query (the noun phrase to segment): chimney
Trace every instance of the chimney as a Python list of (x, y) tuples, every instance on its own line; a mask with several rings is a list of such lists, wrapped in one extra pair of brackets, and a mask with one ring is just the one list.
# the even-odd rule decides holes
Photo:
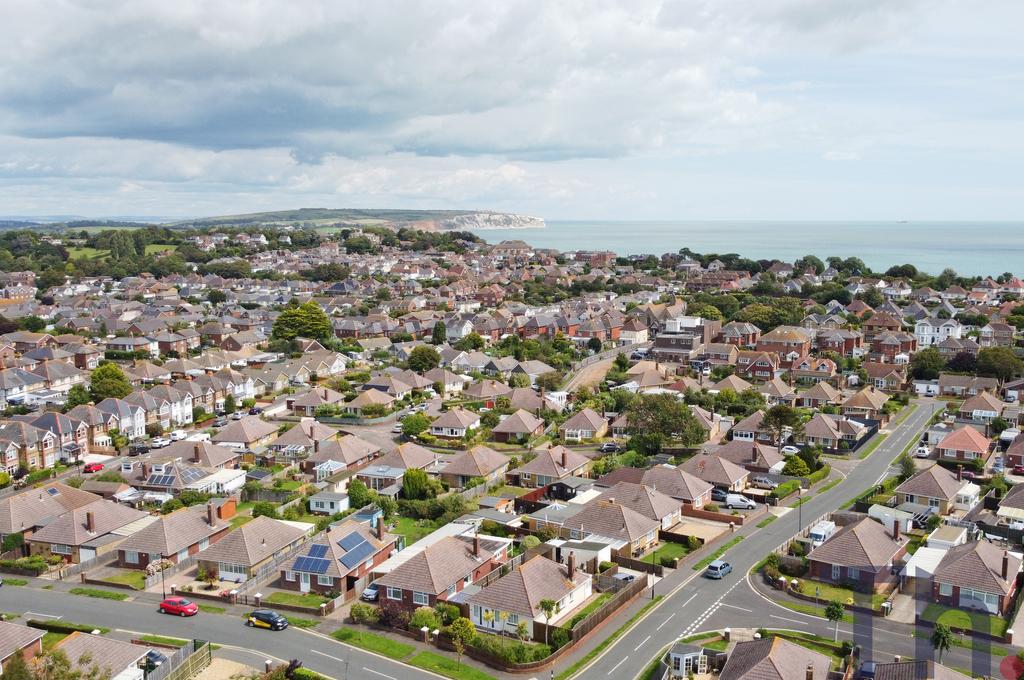
[(319, 449), (319, 440), (314, 439), (313, 444), (313, 449), (314, 453), (318, 453)]
[(757, 463), (758, 453), (757, 446), (756, 442), (752, 444), (751, 455), (751, 463)]
[(615, 505), (615, 499), (616, 498), (612, 497), (606, 500), (611, 505)]
[[(86, 528), (89, 533), (95, 533), (95, 519), (94, 514), (91, 510), (86, 513)], [(1004, 559), (1004, 565), (1005, 563), (1005, 557)]]
[(193, 462), (198, 463), (201, 461), (200, 454), (200, 446), (198, 442), (193, 445)]
[(574, 551), (570, 551), (570, 552), (567, 558), (567, 574), (569, 579), (572, 578), (576, 570), (576, 560), (575, 556)]
[(561, 465), (563, 468), (567, 468), (567, 462), (568, 464), (567, 456), (568, 450), (563, 447), (561, 454)]
[(213, 502), (207, 502), (207, 518), (208, 524), (212, 527), (216, 525), (215, 518), (215, 510)]
[(805, 671), (805, 680), (814, 680), (814, 671), (813, 664), (809, 663), (808, 664)]
[(375, 534), (377, 539), (381, 541), (383, 540), (384, 528), (384, 523), (383, 516), (377, 520), (375, 527)]
[(1009, 572), (1009, 556), (1008, 551), (1004, 550), (1002, 557), (1001, 572), (1002, 577), (1004, 581), (1008, 580)]
[(149, 478), (150, 474), (150, 468), (151, 470), (149, 463), (143, 463), (142, 468), (143, 477), (147, 479)]
[(309, 432), (309, 436), (312, 440), (314, 437), (314, 427), (313, 423), (310, 424)]
[(893, 540), (899, 542), (900, 540), (900, 521), (898, 517), (894, 517), (893, 521), (892, 530), (892, 536)]
[(479, 557), (480, 553), (480, 542), (479, 533), (475, 533), (473, 541), (473, 552), (474, 556)]
[(326, 401), (328, 398), (328, 392), (327, 388), (324, 388), (323, 393), (323, 399)]
[(958, 481), (962, 481), (962, 476), (963, 466), (958, 464), (957, 469), (957, 479)]

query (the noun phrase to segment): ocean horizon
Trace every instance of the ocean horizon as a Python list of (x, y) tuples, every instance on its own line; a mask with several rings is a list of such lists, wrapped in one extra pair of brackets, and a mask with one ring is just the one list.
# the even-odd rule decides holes
[(792, 261), (805, 255), (851, 257), (858, 257), (874, 270), (883, 271), (893, 265), (908, 263), (935, 275), (950, 266), (962, 275), (997, 276), (1005, 272), (1021, 275), (1024, 271), (1024, 222), (910, 221), (700, 221), (552, 220), (542, 229), (484, 229), (473, 232), (490, 243), (518, 238), (536, 247), (561, 250), (610, 250), (622, 255), (675, 253), (686, 247), (697, 253), (737, 253), (750, 259), (776, 259)]

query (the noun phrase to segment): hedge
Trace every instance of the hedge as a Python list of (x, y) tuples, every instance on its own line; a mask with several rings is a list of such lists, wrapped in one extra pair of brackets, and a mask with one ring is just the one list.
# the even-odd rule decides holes
[(51, 632), (71, 634), (69, 633), (80, 632), (90, 633), (94, 630), (98, 630), (104, 634), (109, 632), (110, 628), (57, 620), (43, 620), (30, 619), (25, 622), (31, 627)]
[(777, 499), (783, 499), (796, 492), (801, 486), (800, 480), (790, 480), (785, 482), (784, 482), (771, 491), (770, 496)]
[(545, 644), (527, 644), (517, 640), (516, 641), (501, 639), (494, 635), (478, 634), (469, 643), (470, 647), (485, 652), (507, 664), (527, 663), (544, 659), (551, 655), (553, 649)]
[(25, 557), (12, 560), (0, 560), (0, 570), (5, 571), (10, 571), (14, 573), (30, 573), (37, 576), (47, 571), (48, 567), (45, 559), (37, 555), (35, 556)]
[(808, 476), (808, 482), (812, 485), (826, 478), (830, 474), (831, 470), (830, 465), (826, 464), (821, 468)]

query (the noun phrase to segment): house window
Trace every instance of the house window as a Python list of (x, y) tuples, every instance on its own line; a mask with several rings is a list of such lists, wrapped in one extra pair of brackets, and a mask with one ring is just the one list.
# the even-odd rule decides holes
[(318, 585), (325, 586), (329, 586), (327, 587), (333, 586), (333, 577), (329, 576), (322, 575), (318, 575), (317, 580)]
[(402, 590), (398, 588), (387, 587), (387, 598), (393, 600), (402, 600)]
[(294, 582), (296, 578), (295, 576), (295, 572), (288, 569), (285, 573), (285, 580), (290, 582)]
[(854, 581), (859, 580), (859, 569), (855, 567), (848, 567), (847, 571), (849, 579)]
[(570, 538), (576, 540), (580, 539), (580, 531), (576, 529), (571, 529), (570, 532)]
[(940, 507), (940, 500), (936, 498), (929, 498), (929, 502), (928, 503), (929, 507), (938, 508)]
[(939, 588), (939, 594), (943, 596), (952, 596), (952, 585), (947, 583), (940, 583)]
[(139, 553), (136, 551), (125, 551), (125, 562), (129, 564), (138, 564), (139, 560)]
[(429, 605), (429, 598), (428, 594), (422, 592), (414, 591), (412, 598), (414, 604), (419, 605)]
[(834, 581), (839, 581), (841, 577), (841, 567), (838, 565), (832, 565), (831, 572), (831, 579)]
[(512, 626), (518, 626), (519, 620), (518, 614), (508, 613), (507, 623)]
[(448, 596), (451, 596), (455, 594), (456, 590), (456, 584), (452, 584), (452, 585), (448, 587), (447, 591), (446, 591)]
[(72, 550), (70, 545), (60, 544), (51, 544), (50, 551), (51, 553), (65, 555), (72, 555)]
[(199, 546), (199, 550), (201, 551), (207, 549), (209, 546), (210, 542), (208, 538), (207, 538), (200, 540)]

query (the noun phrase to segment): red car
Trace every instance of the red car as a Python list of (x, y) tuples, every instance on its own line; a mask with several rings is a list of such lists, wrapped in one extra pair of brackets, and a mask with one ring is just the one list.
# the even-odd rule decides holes
[(104, 465), (101, 463), (91, 463), (84, 466), (83, 471), (86, 473), (90, 473), (99, 472), (104, 469)]
[(159, 606), (159, 612), (167, 614), (176, 614), (182, 616), (194, 616), (199, 612), (198, 607), (193, 601), (178, 597), (163, 599)]
[(1024, 465), (1015, 465), (1012, 469), (1012, 473), (1015, 475), (1024, 475)]

